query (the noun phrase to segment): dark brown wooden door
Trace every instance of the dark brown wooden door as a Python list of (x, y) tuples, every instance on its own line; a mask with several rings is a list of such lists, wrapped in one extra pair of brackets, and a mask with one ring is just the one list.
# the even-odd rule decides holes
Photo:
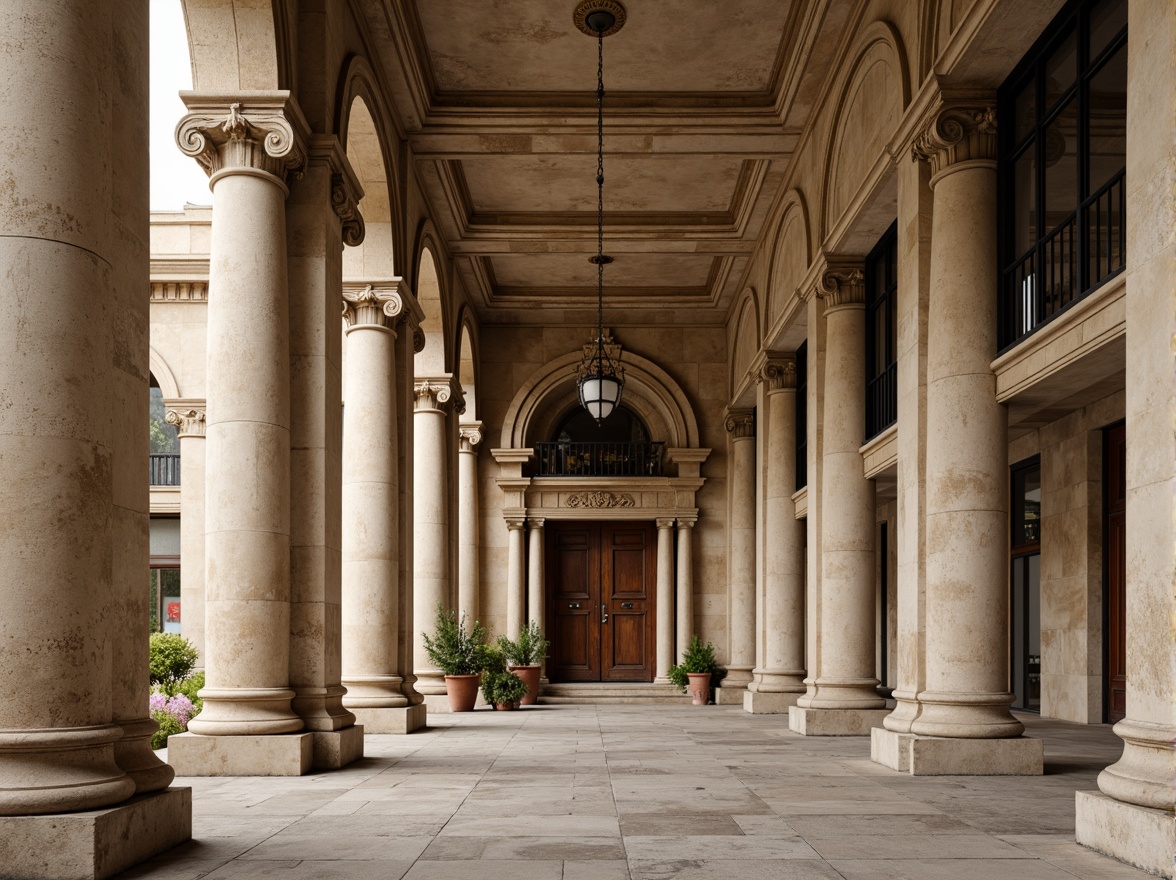
[(1104, 600), (1106, 611), (1106, 628), (1105, 713), (1109, 724), (1124, 719), (1126, 712), (1126, 589), (1125, 504), (1126, 486), (1125, 476), (1126, 458), (1125, 425), (1119, 424), (1106, 430), (1104, 441), (1105, 479), (1105, 509), (1104, 556), (1106, 571), (1104, 586)]
[(653, 523), (549, 523), (547, 530), (547, 549), (548, 630), (552, 644), (547, 671), (552, 681), (652, 681), (653, 673), (655, 622), (654, 598), (656, 551)]

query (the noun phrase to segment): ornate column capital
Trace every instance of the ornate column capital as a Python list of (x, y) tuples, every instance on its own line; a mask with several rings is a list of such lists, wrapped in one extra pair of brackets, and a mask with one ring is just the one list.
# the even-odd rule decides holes
[(751, 438), (755, 437), (754, 410), (747, 408), (741, 408), (735, 409), (729, 408), (725, 414), (724, 425), (726, 430), (735, 440)]
[(541, 516), (532, 516), (527, 516), (527, 521), (531, 530), (534, 531), (543, 529), (545, 524), (545, 517)]
[(685, 517), (681, 516), (676, 519), (678, 529), (691, 529), (697, 524), (697, 516), (691, 516)]
[(362, 243), (365, 233), (365, 225), (357, 206), (365, 194), (337, 136), (319, 134), (310, 136), (308, 150), (310, 161), (321, 161), (327, 163), (331, 176), (331, 207), (340, 220), (344, 245), (355, 247)]
[(815, 286), (815, 295), (823, 301), (826, 313), (843, 308), (864, 308), (865, 296), (863, 261), (857, 258), (831, 257), (826, 256), (824, 267), (818, 276)]
[(399, 279), (392, 279), (390, 283), (377, 282), (363, 285), (344, 283), (342, 295), (343, 299), (343, 316), (351, 329), (367, 326), (391, 328), (405, 311), (405, 303), (398, 286)]
[(165, 419), (168, 424), (178, 427), (178, 437), (197, 437), (204, 438), (206, 434), (206, 414), (204, 402), (175, 402), (166, 409)]
[(442, 378), (422, 379), (414, 385), (415, 411), (437, 410), (445, 413), (452, 398), (452, 388), (449, 380)]
[(997, 146), (996, 132), (997, 124), (994, 99), (977, 96), (957, 97), (942, 94), (914, 138), (911, 149), (913, 161), (927, 161), (931, 163), (933, 176), (956, 164), (967, 161), (995, 161)]
[(212, 179), (224, 173), (245, 172), (269, 174), (283, 183), (288, 172), (300, 176), (307, 160), (307, 141), (309, 127), (288, 90), (246, 92), (242, 94), (185, 92), (181, 96), (190, 112), (178, 122), (175, 135), (180, 150), (195, 159)]
[(757, 384), (766, 384), (768, 392), (783, 390), (794, 390), (797, 386), (797, 368), (795, 356), (775, 357), (765, 359), (756, 372), (755, 379)]
[(508, 516), (510, 515), (504, 517), (507, 527), (509, 531), (519, 531), (524, 529), (526, 522), (526, 518), (523, 516)]
[(483, 438), (482, 429), (482, 423), (478, 421), (476, 422), (468, 422), (460, 424), (458, 433), (459, 441), (459, 452), (472, 453), (476, 452), (475, 447), (479, 445)]
[(655, 519), (655, 523), (657, 530), (661, 531), (665, 530), (669, 530), (673, 528), (675, 524), (675, 517), (660, 517)]

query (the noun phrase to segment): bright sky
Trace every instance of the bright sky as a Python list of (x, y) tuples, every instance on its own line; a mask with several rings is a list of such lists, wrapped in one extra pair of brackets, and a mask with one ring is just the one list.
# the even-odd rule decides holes
[(190, 59), (180, 0), (150, 0), (150, 173), (150, 207), (152, 211), (179, 211), (186, 202), (208, 205), (212, 200), (207, 177), (196, 161), (181, 153), (175, 143), (173, 129), (187, 110), (178, 96), (178, 91), (192, 88)]

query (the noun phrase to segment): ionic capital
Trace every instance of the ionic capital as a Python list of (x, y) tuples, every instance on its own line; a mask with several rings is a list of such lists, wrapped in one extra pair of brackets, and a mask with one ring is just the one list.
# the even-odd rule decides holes
[(995, 161), (997, 144), (996, 134), (997, 124), (995, 107), (991, 101), (973, 99), (969, 100), (945, 101), (942, 97), (915, 137), (911, 148), (913, 161), (927, 161), (931, 163), (933, 176), (958, 163), (972, 160)]
[(692, 516), (688, 517), (678, 517), (676, 521), (678, 530), (687, 529), (693, 529), (697, 522), (697, 516)]
[(475, 447), (479, 445), (483, 438), (481, 422), (460, 423), (458, 432), (459, 442), (459, 452), (472, 453), (476, 451)]
[(733, 439), (746, 439), (755, 437), (754, 413), (753, 409), (728, 409), (725, 417), (724, 426), (727, 432), (731, 434)]
[(414, 390), (415, 411), (438, 410), (444, 412), (452, 398), (452, 388), (450, 382), (445, 379), (426, 379), (415, 383)]
[(243, 95), (187, 93), (181, 94), (190, 112), (176, 126), (176, 140), (182, 152), (194, 158), (210, 177), (231, 172), (259, 172), (271, 175), (283, 183), (288, 172), (300, 176), (307, 160), (306, 140), (309, 129), (289, 91), (251, 91)]
[(504, 516), (508, 530), (513, 531), (520, 531), (524, 529), (526, 522), (526, 518), (519, 516)]
[(669, 530), (673, 528), (676, 520), (672, 517), (667, 517), (665, 518), (656, 518), (655, 521), (656, 528), (659, 530)]
[(766, 384), (768, 392), (797, 388), (797, 367), (795, 357), (773, 358), (765, 360), (756, 373), (755, 380), (757, 384)]
[(173, 408), (167, 408), (165, 415), (165, 419), (168, 424), (178, 427), (178, 437), (206, 437), (206, 413), (204, 407), (184, 406)]
[(404, 313), (405, 304), (396, 282), (400, 279), (393, 279), (390, 284), (367, 284), (363, 285), (343, 284), (343, 315), (350, 328), (369, 326), (390, 327), (394, 325), (397, 318)]
[(865, 298), (865, 287), (861, 261), (857, 260), (827, 259), (825, 268), (818, 277), (815, 287), (815, 295), (823, 301), (826, 313), (843, 308), (864, 308)]

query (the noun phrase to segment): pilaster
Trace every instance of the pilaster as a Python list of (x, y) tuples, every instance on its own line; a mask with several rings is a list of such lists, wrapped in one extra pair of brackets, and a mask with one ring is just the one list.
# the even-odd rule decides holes
[(729, 407), (724, 415), (724, 426), (729, 435), (728, 544), (728, 672), (716, 694), (716, 703), (741, 703), (755, 664), (756, 634), (756, 563), (755, 460), (756, 414), (753, 408)]
[(181, 629), (183, 636), (191, 642), (198, 652), (196, 670), (204, 671), (205, 664), (205, 474), (206, 401), (193, 399), (165, 400), (167, 423), (177, 427), (182, 467), (180, 536), (181, 594)]

